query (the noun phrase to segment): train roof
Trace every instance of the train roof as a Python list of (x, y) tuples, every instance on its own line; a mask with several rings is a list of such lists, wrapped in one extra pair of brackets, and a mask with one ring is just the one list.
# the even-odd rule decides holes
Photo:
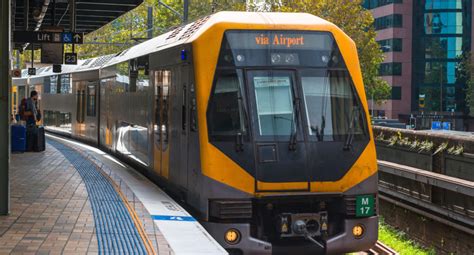
[(326, 26), (333, 29), (339, 29), (332, 23), (311, 14), (303, 13), (249, 12), (228, 12), (224, 11), (208, 16), (204, 17), (193, 22), (176, 28), (168, 32), (137, 45), (125, 50), (118, 54), (105, 64), (104, 67), (113, 65), (135, 58), (149, 54), (181, 44), (190, 43), (195, 40), (206, 31), (216, 24), (238, 24), (267, 25), (292, 26), (299, 25), (303, 26), (316, 25)]
[(220, 24), (226, 24), (231, 26), (232, 24), (249, 25), (275, 25), (274, 29), (285, 29), (285, 26), (302, 26), (302, 29), (307, 29), (307, 27), (317, 25), (326, 27), (331, 31), (336, 29), (342, 31), (332, 23), (311, 14), (303, 13), (287, 13), (265, 12), (231, 12), (223, 11), (207, 16), (185, 25), (177, 27), (168, 32), (139, 44), (118, 53), (84, 60), (79, 60), (77, 65), (62, 65), (62, 73), (52, 73), (52, 66), (45, 67), (37, 69), (37, 75), (23, 77), (14, 79), (23, 79), (27, 78), (36, 79), (41, 79), (47, 76), (77, 72), (83, 72), (103, 68), (146, 55), (181, 44), (190, 43), (197, 39), (205, 32), (213, 26)]

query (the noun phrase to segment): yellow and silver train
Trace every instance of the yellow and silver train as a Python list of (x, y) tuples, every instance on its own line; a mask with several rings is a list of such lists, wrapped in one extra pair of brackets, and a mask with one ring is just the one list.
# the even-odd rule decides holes
[(15, 79), (18, 84), (25, 79), (27, 89), (36, 88), (40, 91), (43, 123), (47, 130), (68, 135), (95, 145), (125, 159), (183, 201), (218, 242), (232, 254), (296, 254), (341, 253), (369, 249), (377, 240), (378, 219), (377, 212), (377, 170), (375, 149), (356, 46), (346, 34), (333, 24), (313, 15), (297, 13), (267, 13), (221, 12), (183, 26), (117, 54), (80, 61), (76, 66), (63, 66), (61, 73), (53, 73), (50, 67), (39, 70), (36, 76)]

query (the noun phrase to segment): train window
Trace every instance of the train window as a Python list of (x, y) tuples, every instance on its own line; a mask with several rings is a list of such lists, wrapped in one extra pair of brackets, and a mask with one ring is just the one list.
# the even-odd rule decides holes
[(168, 106), (169, 102), (168, 98), (169, 94), (169, 89), (171, 85), (171, 81), (172, 77), (171, 71), (167, 70), (160, 70), (155, 72), (154, 76), (155, 80), (155, 89), (154, 87), (155, 95), (155, 119), (156, 123), (155, 128), (155, 132), (162, 135), (158, 135), (158, 139), (162, 138), (164, 142), (168, 142)]
[(265, 72), (260, 72), (252, 73), (252, 82), (254, 86), (259, 136), (289, 136), (295, 128), (293, 108), (292, 75), (288, 73), (283, 73)]
[(117, 64), (117, 69), (115, 86), (114, 91), (118, 93), (121, 93), (130, 91), (130, 87), (129, 66), (129, 62), (127, 61), (122, 63)]
[(84, 114), (85, 96), (85, 91), (80, 89), (77, 90), (76, 99), (76, 104), (77, 102), (76, 108), (77, 106), (76, 115), (76, 121), (79, 123), (84, 123), (85, 118)]
[(92, 84), (87, 86), (87, 103), (86, 101), (87, 107), (87, 116), (91, 117), (95, 117), (96, 115), (96, 88), (95, 84)]
[(242, 89), (242, 76), (235, 71), (223, 71), (216, 75), (216, 78), (207, 115), (210, 138), (215, 139), (230, 137), (234, 137), (237, 133), (246, 134), (246, 126), (244, 120), (244, 99)]
[(49, 94), (51, 90), (51, 81), (50, 77), (45, 77), (44, 82), (44, 86), (43, 91), (45, 94)]
[(50, 91), (48, 91), (52, 94), (56, 94), (58, 90), (58, 76), (54, 75), (52, 77), (51, 75), (49, 79), (50, 81)]
[(146, 70), (139, 70), (138, 73), (138, 77), (136, 81), (136, 91), (145, 91), (148, 89), (149, 85), (149, 77)]
[(362, 111), (357, 110), (362, 108), (359, 101), (356, 96), (349, 75), (346, 71), (305, 70), (301, 72), (301, 78), (307, 124), (308, 125), (309, 135), (320, 141), (328, 141), (343, 140), (352, 131), (356, 138), (365, 137), (367, 133), (365, 128)]
[(70, 74), (64, 74), (66, 75), (61, 75), (60, 84), (61, 84), (60, 89), (60, 93), (63, 94), (70, 94), (72, 93), (72, 89), (71, 82)]

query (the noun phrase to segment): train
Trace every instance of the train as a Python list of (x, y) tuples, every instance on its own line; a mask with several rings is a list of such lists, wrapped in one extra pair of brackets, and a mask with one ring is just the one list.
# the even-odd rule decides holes
[(43, 125), (47, 131), (64, 135), (91, 144), (128, 162), (180, 200), (229, 254), (336, 254), (370, 249), (378, 239), (378, 213), (376, 152), (356, 46), (352, 39), (334, 24), (311, 14), (289, 13), (219, 12), (184, 25), (118, 53), (79, 61), (77, 65), (62, 65), (61, 72), (55, 73), (51, 66), (39, 68), (36, 75), (12, 79), (16, 103), (33, 89), (38, 91)]

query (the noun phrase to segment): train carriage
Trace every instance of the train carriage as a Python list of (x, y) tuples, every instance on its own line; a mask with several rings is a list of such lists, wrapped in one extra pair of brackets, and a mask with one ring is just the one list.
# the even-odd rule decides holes
[[(360, 67), (354, 42), (335, 25), (313, 15), (297, 13), (265, 13), (221, 12), (183, 26), (112, 56), (103, 57), (94, 68), (77, 66), (71, 73), (73, 95), (68, 102), (73, 125), (71, 132), (73, 137), (85, 140), (118, 155), (142, 169), (153, 179), (181, 199), (219, 243), (232, 254), (292, 254), (341, 253), (368, 249), (376, 242), (378, 222), (377, 209), (377, 170), (375, 150)], [(58, 95), (49, 95), (43, 99), (47, 111), (55, 111)]]

